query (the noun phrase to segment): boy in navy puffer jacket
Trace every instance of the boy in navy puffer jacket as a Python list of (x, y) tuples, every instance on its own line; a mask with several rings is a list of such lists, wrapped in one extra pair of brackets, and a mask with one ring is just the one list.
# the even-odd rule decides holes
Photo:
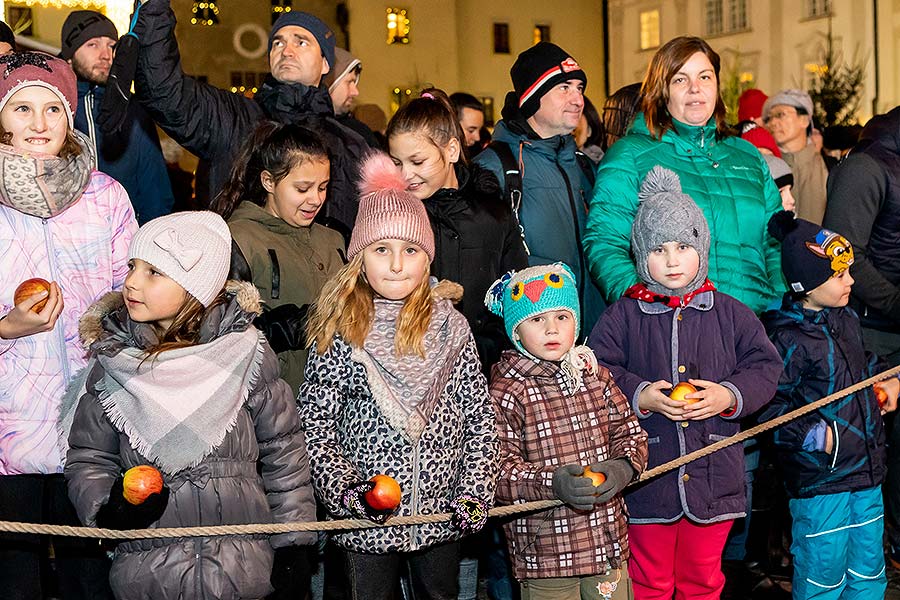
[[(791, 505), (794, 565), (793, 594), (795, 599), (881, 598), (885, 594), (886, 582), (882, 543), (884, 511), (880, 487), (885, 473), (885, 437), (881, 415), (896, 408), (900, 382), (895, 378), (876, 384), (887, 396), (881, 407), (872, 388), (845, 397), (775, 430), (774, 441)], [(785, 362), (775, 399), (761, 416), (762, 421), (784, 414), (873, 375), (885, 366), (864, 350), (859, 318), (847, 304), (853, 280), (848, 269), (854, 260), (852, 245), (842, 236), (801, 219), (794, 219), (791, 212), (780, 212), (768, 223), (771, 234), (783, 242), (782, 269), (791, 289), (779, 310), (767, 312), (763, 318), (770, 336)]]

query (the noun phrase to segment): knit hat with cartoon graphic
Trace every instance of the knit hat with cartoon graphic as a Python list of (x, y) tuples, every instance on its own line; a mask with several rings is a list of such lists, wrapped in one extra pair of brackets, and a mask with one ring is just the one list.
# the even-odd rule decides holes
[[(708, 272), (708, 256), (710, 245), (710, 232), (705, 216), (691, 197), (683, 193), (679, 178), (674, 172), (657, 165), (646, 175), (638, 194), (640, 204), (632, 226), (631, 241), (637, 270), (641, 278), (651, 292), (667, 296), (683, 296), (697, 289), (705, 282)], [(670, 289), (653, 279), (649, 273), (648, 259), (652, 250), (668, 242), (675, 242), (687, 244), (696, 250), (700, 258), (698, 272), (685, 288)]]
[(837, 233), (805, 220), (795, 218), (792, 211), (780, 211), (771, 218), (768, 224), (768, 230), (773, 237), (782, 242), (782, 270), (790, 289), (795, 293), (808, 293), (832, 278), (841, 274), (854, 263), (853, 247), (848, 240)]
[(494, 282), (485, 296), (485, 304), (490, 311), (504, 319), (506, 332), (517, 350), (533, 359), (537, 359), (524, 348), (516, 333), (516, 328), (524, 321), (533, 316), (544, 312), (556, 310), (567, 310), (572, 313), (575, 323), (575, 331), (579, 331), (580, 311), (577, 285), (573, 271), (565, 264), (560, 262), (555, 264), (534, 266), (518, 271), (510, 271)]

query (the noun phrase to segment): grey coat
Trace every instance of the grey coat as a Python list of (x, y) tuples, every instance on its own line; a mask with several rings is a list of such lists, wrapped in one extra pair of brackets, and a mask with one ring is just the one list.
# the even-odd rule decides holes
[[(171, 491), (166, 511), (153, 527), (176, 527), (302, 521), (315, 521), (315, 510), (305, 444), (291, 391), (280, 377), (277, 356), (266, 345), (261, 374), (235, 424), (222, 443), (196, 467), (163, 478)], [(217, 599), (262, 598), (271, 592), (270, 580), (274, 547), (315, 543), (315, 533), (300, 533), (275, 536), (254, 536), (141, 540), (122, 542), (116, 549), (109, 581), (118, 600), (158, 599)], [(65, 473), (70, 497), (83, 523), (94, 527), (97, 511), (107, 500), (113, 481), (130, 467), (151, 462), (132, 449), (127, 436), (112, 425), (97, 397), (95, 386), (103, 372), (97, 366), (88, 375), (85, 394), (79, 402), (71, 431)], [(127, 312), (119, 309), (122, 294), (109, 294), (82, 319), (82, 333), (87, 343), (104, 335), (102, 318), (127, 319)], [(250, 284), (237, 284), (237, 293), (226, 311), (252, 311), (258, 308), (258, 294)], [(128, 322), (125, 331), (145, 326)]]

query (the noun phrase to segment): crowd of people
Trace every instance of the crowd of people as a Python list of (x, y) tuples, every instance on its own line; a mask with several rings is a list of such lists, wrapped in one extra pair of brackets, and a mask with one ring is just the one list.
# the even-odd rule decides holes
[[(585, 95), (589, 77), (563, 47), (540, 41), (514, 59), (501, 119), (487, 132), (483, 105), (471, 94), (428, 87), (380, 124), (355, 107), (363, 65), (319, 18), (299, 10), (280, 15), (268, 36), (270, 75), (252, 98), (216, 88), (182, 73), (170, 0), (143, 0), (131, 24), (138, 51), (117, 53), (119, 31), (98, 11), (73, 11), (62, 26), (60, 56), (18, 50), (10, 28), (0, 25), (0, 352), (0, 520), (122, 529), (363, 519), (374, 527), (323, 533), (132, 539), (115, 544), (78, 538), (0, 533), (0, 576), (9, 599), (304, 599), (474, 598), (481, 579), (491, 600), (650, 600), (779, 597), (807, 599), (883, 598), (888, 560), (900, 562), (900, 427), (892, 426), (900, 378), (886, 378), (778, 427), (771, 435), (717, 451), (650, 479), (642, 473), (859, 383), (900, 362), (900, 107), (872, 119), (837, 157), (817, 146), (813, 101), (803, 90), (747, 90), (740, 98), (739, 123), (728, 123), (720, 89), (720, 57), (704, 39), (679, 36), (658, 47), (642, 82), (624, 86), (595, 108)], [(162, 151), (156, 126), (200, 159), (192, 197), (186, 201)], [(163, 487), (136, 504), (129, 498), (125, 471), (145, 464), (161, 472)], [(552, 508), (490, 521), (491, 507), (558, 499)], [(109, 103), (111, 74), (135, 71), (133, 98)], [(393, 507), (375, 494), (377, 475), (393, 478), (401, 491)], [(392, 527), (392, 517), (449, 513), (448, 520)], [(20, 281), (46, 278), (46, 290), (14, 298)], [(789, 588), (768, 576), (775, 570), (791, 574)]]

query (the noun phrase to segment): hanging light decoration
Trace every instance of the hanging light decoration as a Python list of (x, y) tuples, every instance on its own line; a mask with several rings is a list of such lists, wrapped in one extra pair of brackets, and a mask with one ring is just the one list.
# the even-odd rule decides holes
[(203, 0), (205, 1), (193, 2), (191, 23), (195, 25), (202, 25), (209, 26), (216, 25), (220, 22), (218, 16), (219, 10), (215, 1), (211, 0)]
[[(134, 0), (15, 0), (14, 4), (18, 6), (63, 9), (93, 9), (104, 13), (116, 26), (120, 34), (127, 32), (130, 24), (130, 18), (134, 5)], [(0, 18), (5, 17), (6, 0), (0, 0)]]

